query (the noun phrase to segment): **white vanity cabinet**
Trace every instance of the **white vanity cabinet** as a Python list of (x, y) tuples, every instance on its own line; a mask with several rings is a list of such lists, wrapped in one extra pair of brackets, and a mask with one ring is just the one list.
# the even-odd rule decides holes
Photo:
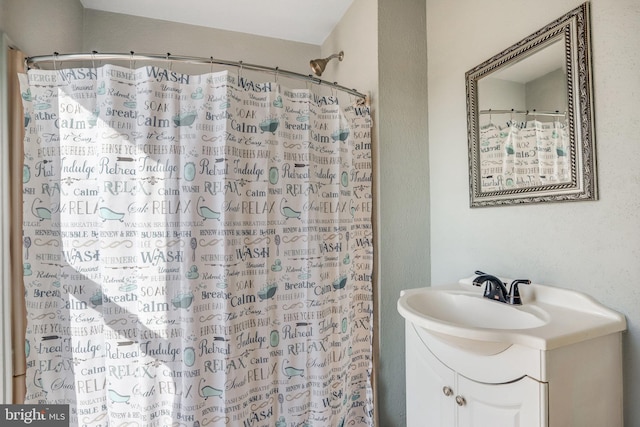
[[(397, 304), (399, 313), (405, 318), (406, 346), (406, 371), (407, 427), (623, 427), (622, 334), (626, 329), (626, 320), (623, 315), (605, 307), (589, 296), (573, 290), (531, 283), (520, 289), (523, 305), (511, 305), (486, 299), (480, 286), (474, 286), (475, 275), (453, 284), (403, 290)], [(497, 278), (505, 284), (512, 281)]]
[(423, 343), (413, 325), (407, 323), (406, 369), (407, 373), (407, 427), (533, 427), (546, 426), (547, 384), (525, 376), (508, 383), (490, 383), (475, 381), (460, 374), (444, 364)]
[(406, 341), (407, 427), (622, 427), (621, 362), (621, 334), (612, 334), (550, 351), (537, 350), (518, 345), (510, 345), (505, 348), (491, 346), (466, 348), (464, 342), (452, 342), (406, 321)]

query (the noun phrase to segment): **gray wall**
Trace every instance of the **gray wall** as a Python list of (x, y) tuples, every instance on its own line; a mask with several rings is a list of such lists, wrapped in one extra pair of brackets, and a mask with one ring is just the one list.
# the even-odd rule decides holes
[(377, 102), (378, 86), (378, 42), (377, 38), (378, 30), (377, 26), (378, 16), (376, 1), (366, 0), (354, 0), (354, 1), (341, 20), (321, 46), (321, 57), (326, 57), (341, 50), (345, 53), (343, 61), (339, 62), (335, 59), (329, 62), (322, 77), (330, 81), (338, 81), (341, 85), (351, 88), (355, 88), (370, 95), (373, 103)]
[(640, 426), (640, 320), (640, 293), (637, 281), (640, 276), (640, 182), (637, 164), (640, 157), (640, 121), (635, 117), (640, 106), (639, 58), (630, 52), (640, 52), (640, 3), (636, 0), (591, 0), (591, 9), (595, 120), (600, 201), (470, 209), (468, 199), (468, 172), (464, 73), (487, 59), (581, 4), (581, 0), (538, 0), (533, 8), (530, 0), (511, 0), (507, 9), (503, 0), (449, 0), (427, 0), (429, 140), (431, 212), (431, 275), (433, 284), (449, 283), (470, 275), (477, 269), (509, 277), (527, 277), (539, 283), (574, 289), (588, 293), (604, 304), (626, 315), (629, 331), (624, 334), (625, 426)]
[(61, 52), (79, 52), (82, 48), (83, 8), (79, 0), (2, 0), (4, 7), (0, 24), (0, 29), (6, 32), (13, 44), (18, 47), (29, 56), (51, 54), (55, 51)]
[(379, 135), (377, 188), (379, 197), (379, 244), (378, 248), (379, 272), (377, 294), (377, 306), (380, 315), (378, 332), (379, 342), (378, 400), (380, 426), (389, 427), (406, 425), (405, 399), (404, 320), (397, 312), (396, 305), (401, 290), (429, 285), (430, 266), (429, 227), (429, 149), (427, 143), (427, 102), (426, 13), (424, 0), (378, 0), (378, 19), (379, 93), (377, 123)]
[[(208, 57), (278, 67), (306, 74), (310, 73), (308, 60), (320, 56), (320, 46), (246, 34), (111, 13), (82, 8), (80, 0), (0, 0), (0, 30), (6, 32), (13, 44), (30, 56), (49, 55), (56, 51), (61, 53), (89, 52), (93, 50), (106, 52), (169, 53), (177, 55)], [(200, 65), (190, 71), (204, 70)], [(270, 79), (263, 73), (260, 78)]]
[(539, 111), (543, 110), (552, 111), (558, 111), (565, 112), (568, 108), (566, 81), (567, 77), (565, 72), (561, 69), (557, 69), (526, 84), (526, 100), (527, 102), (526, 109), (529, 110), (537, 109)]
[[(319, 46), (265, 37), (254, 36), (248, 34), (131, 16), (87, 9), (84, 15), (84, 30), (82, 50), (86, 52), (92, 51), (105, 52), (170, 53), (174, 55), (209, 57), (234, 61), (240, 61), (285, 69), (305, 74), (310, 74), (309, 60), (318, 57), (320, 53)], [(197, 66), (200, 72), (209, 72), (208, 66)], [(269, 75), (261, 74), (258, 78), (264, 80), (272, 79)], [(295, 82), (280, 82), (290, 87)]]
[(6, 9), (5, 3), (6, 5), (6, 0), (0, 0), (0, 31), (4, 31), (6, 18), (7, 14)]

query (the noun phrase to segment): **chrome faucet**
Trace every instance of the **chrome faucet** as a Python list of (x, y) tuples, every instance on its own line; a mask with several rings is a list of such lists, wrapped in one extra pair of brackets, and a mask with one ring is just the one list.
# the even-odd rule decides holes
[(518, 285), (521, 284), (530, 284), (532, 281), (525, 279), (517, 279), (512, 282), (508, 292), (504, 283), (500, 279), (495, 276), (484, 273), (479, 270), (474, 273), (480, 275), (473, 280), (473, 285), (480, 286), (485, 283), (486, 284), (483, 296), (486, 298), (503, 303), (515, 305), (521, 305), (522, 303)]

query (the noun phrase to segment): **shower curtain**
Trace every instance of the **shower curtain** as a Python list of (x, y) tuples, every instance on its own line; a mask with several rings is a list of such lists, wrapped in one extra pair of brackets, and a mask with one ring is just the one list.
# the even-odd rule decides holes
[(571, 182), (571, 147), (567, 132), (566, 124), (558, 120), (544, 123), (537, 120), (525, 122), (519, 122), (512, 119), (503, 127), (498, 126), (491, 122), (481, 127), (480, 136), (481, 192), (513, 190), (519, 188), (540, 186)]
[(72, 426), (367, 426), (372, 425), (371, 355), (372, 313), (372, 264), (370, 115), (367, 106), (342, 105), (335, 93), (323, 94), (306, 89), (287, 89), (274, 82), (258, 82), (227, 72), (190, 75), (152, 66), (134, 69), (109, 66), (46, 71), (32, 70), (21, 77), (26, 129), (23, 180), (24, 209), (23, 266), (27, 312), (27, 403), (70, 403)]

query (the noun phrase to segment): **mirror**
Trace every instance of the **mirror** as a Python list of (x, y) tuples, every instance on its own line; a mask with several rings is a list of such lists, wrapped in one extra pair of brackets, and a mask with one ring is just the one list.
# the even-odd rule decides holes
[(470, 70), (466, 74), (468, 143), (469, 155), (470, 207), (477, 207), (560, 201), (597, 200), (590, 52), (589, 4), (585, 3), (531, 35)]

